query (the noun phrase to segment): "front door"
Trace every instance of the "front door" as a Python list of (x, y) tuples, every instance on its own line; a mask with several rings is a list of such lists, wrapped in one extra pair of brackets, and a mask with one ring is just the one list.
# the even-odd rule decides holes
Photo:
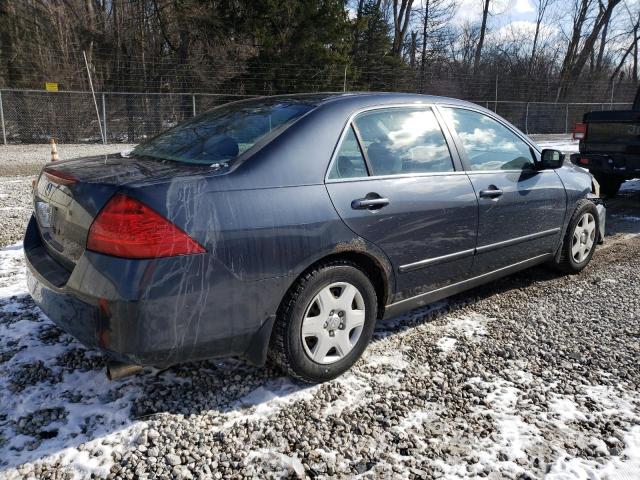
[(357, 234), (380, 247), (388, 256), (396, 273), (397, 293), (392, 302), (411, 297), (469, 277), (471, 273), (478, 218), (477, 200), (469, 178), (461, 169), (456, 156), (451, 155), (446, 139), (433, 111), (425, 107), (396, 107), (375, 109), (360, 114), (348, 128), (334, 157), (327, 181), (327, 188), (337, 211), (348, 226)]
[(535, 151), (528, 143), (504, 124), (484, 113), (468, 109), (447, 107), (440, 109), (450, 128), (456, 131), (461, 155), (479, 201), (479, 222), (474, 275), (478, 275), (542, 255), (555, 252), (559, 244), (567, 204), (564, 186), (554, 170), (536, 170), (534, 163)]

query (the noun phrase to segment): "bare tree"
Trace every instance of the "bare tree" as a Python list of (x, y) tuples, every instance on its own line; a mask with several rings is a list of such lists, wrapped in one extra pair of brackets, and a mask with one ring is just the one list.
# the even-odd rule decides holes
[(418, 14), (422, 32), (420, 60), (420, 72), (419, 91), (424, 92), (425, 77), (429, 58), (434, 59), (439, 56), (443, 59), (449, 38), (452, 37), (450, 23), (455, 13), (457, 5), (454, 0), (424, 0)]
[(630, 25), (630, 29), (625, 34), (631, 37), (628, 46), (624, 51), (616, 67), (610, 76), (610, 82), (614, 82), (616, 78), (620, 73), (624, 66), (630, 54), (632, 54), (632, 62), (631, 77), (636, 84), (638, 80), (638, 42), (640, 39), (640, 8), (636, 11), (632, 11), (626, 3), (625, 8), (627, 12)]
[(539, 40), (541, 27), (548, 7), (556, 0), (537, 0), (536, 9), (537, 14), (536, 15), (535, 32), (533, 40), (530, 59), (528, 68), (528, 72), (530, 75), (533, 70), (538, 47)]
[(393, 0), (393, 30), (394, 34), (392, 48), (392, 54), (399, 58), (402, 53), (402, 49), (408, 28), (411, 15), (413, 0)]
[(489, 12), (490, 0), (483, 0), (483, 7), (482, 20), (479, 33), (479, 39), (477, 45), (474, 58), (474, 63), (473, 67), (474, 73), (477, 73), (479, 66), (483, 48), (487, 25), (487, 19)]
[(604, 27), (609, 21), (614, 10), (621, 0), (607, 0), (606, 5), (602, 0), (598, 0), (598, 9), (596, 14), (592, 16), (596, 0), (575, 0), (572, 32), (561, 68), (559, 85), (556, 99), (564, 97), (570, 84), (580, 75), (587, 61), (593, 52), (595, 44)]

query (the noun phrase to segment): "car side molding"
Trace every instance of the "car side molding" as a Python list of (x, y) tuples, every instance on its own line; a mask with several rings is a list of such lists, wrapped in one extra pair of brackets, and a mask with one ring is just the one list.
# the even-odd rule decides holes
[(395, 302), (386, 306), (383, 319), (390, 318), (410, 310), (427, 305), (477, 286), (479, 286), (491, 281), (544, 262), (553, 258), (554, 253), (545, 253), (520, 262), (515, 263), (481, 275), (412, 297)]
[(472, 249), (464, 250), (450, 254), (426, 259), (409, 264), (399, 266), (399, 271), (402, 273), (408, 272), (422, 268), (463, 258), (474, 255), (476, 253), (476, 249), (474, 248)]
[(514, 238), (500, 242), (495, 243), (477, 247), (476, 249), (476, 253), (485, 253), (494, 250), (510, 246), (516, 245), (516, 244), (549, 236), (555, 235), (561, 231), (559, 227), (535, 233)]
[(497, 249), (515, 245), (520, 243), (553, 235), (560, 232), (561, 228), (556, 228), (518, 237), (503, 241), (457, 252), (450, 254), (437, 257), (429, 258), (412, 263), (399, 266), (399, 272), (404, 273), (431, 266), (475, 255), (475, 254), (484, 253)]

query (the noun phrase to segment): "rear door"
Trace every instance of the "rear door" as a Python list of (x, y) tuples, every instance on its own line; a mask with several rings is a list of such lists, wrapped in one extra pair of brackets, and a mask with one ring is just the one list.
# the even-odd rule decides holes
[(538, 154), (525, 140), (507, 125), (482, 112), (464, 108), (439, 107), (450, 129), (456, 132), (456, 139), (461, 158), (478, 197), (479, 207), (478, 239), (473, 271), (477, 275), (508, 266), (537, 256), (555, 252), (559, 242), (566, 209), (566, 195), (563, 183), (554, 170), (536, 170), (533, 157)]
[(436, 114), (430, 107), (407, 107), (378, 108), (359, 113), (347, 127), (336, 151), (327, 178), (327, 189), (340, 216), (355, 233), (379, 246), (391, 260), (397, 275), (397, 301), (470, 277), (478, 218), (477, 200), (471, 183), (449, 146), (450, 138), (442, 130)]

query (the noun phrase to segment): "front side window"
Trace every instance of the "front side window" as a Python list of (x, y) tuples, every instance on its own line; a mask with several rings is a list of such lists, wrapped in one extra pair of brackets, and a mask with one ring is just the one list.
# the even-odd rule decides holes
[(282, 130), (314, 107), (312, 103), (298, 100), (275, 99), (238, 102), (222, 106), (196, 117), (161, 134), (134, 149), (133, 154), (185, 163), (202, 164), (229, 163), (262, 140)]
[(467, 154), (472, 170), (526, 170), (535, 169), (531, 149), (522, 139), (509, 129), (487, 115), (470, 110), (446, 107), (442, 109), (443, 114), (455, 129)]
[(432, 110), (427, 108), (390, 108), (365, 112), (356, 118), (354, 124), (358, 132), (372, 170), (371, 175), (390, 175), (408, 173), (450, 172), (454, 170), (453, 163), (446, 141), (439, 124)]

